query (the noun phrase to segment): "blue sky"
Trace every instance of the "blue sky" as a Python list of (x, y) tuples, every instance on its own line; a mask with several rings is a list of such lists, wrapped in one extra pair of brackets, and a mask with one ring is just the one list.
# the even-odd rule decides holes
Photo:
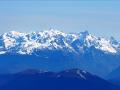
[(97, 1), (93, 0), (90, 1), (86, 0), (85, 1), (81, 0), (82, 1), (74, 0), (76, 1), (69, 0), (63, 1), (65, 0), (57, 1), (53, 0), (49, 1), (48, 0), (42, 1), (32, 1), (25, 0), (27, 1), (22, 0), (17, 1), (13, 0), (12, 1), (6, 0), (4, 1), (0, 1), (0, 33), (2, 33), (13, 30), (25, 32), (32, 31), (38, 31), (45, 30), (51, 28), (57, 29), (66, 32), (79, 32), (87, 30), (91, 33), (98, 36), (101, 36), (109, 38), (110, 36), (114, 36), (116, 39), (120, 40), (120, 1), (115, 1), (113, 0), (109, 1), (101, 0)]

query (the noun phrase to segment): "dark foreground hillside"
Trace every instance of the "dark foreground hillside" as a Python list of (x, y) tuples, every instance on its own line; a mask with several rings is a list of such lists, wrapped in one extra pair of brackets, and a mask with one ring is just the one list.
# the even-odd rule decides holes
[(26, 71), (11, 75), (0, 75), (0, 90), (120, 90), (118, 87), (111, 84), (104, 80), (99, 78), (99, 77), (92, 75), (84, 71), (83, 71), (76, 69), (72, 69), (74, 70), (69, 70), (58, 73), (48, 72), (42, 72), (35, 70), (26, 70)]

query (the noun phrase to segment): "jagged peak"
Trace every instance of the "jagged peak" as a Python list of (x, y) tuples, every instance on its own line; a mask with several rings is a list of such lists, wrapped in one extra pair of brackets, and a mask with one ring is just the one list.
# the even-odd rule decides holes
[(11, 35), (18, 36), (22, 34), (26, 34), (24, 33), (23, 33), (16, 31), (9, 31), (9, 32), (4, 34), (9, 35)]
[(61, 35), (66, 36), (66, 34), (59, 30), (55, 29), (50, 29), (48, 30), (42, 31), (42, 33), (46, 33), (50, 35), (50, 36)]
[(86, 29), (85, 31), (79, 33), (85, 36), (89, 35), (89, 33)]

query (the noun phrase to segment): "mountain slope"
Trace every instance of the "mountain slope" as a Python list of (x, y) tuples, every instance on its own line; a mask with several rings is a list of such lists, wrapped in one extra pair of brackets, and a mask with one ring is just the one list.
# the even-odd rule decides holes
[(113, 71), (105, 78), (109, 79), (107, 80), (114, 84), (120, 86), (120, 67), (119, 67)]
[[(35, 70), (29, 70), (15, 74), (11, 75), (11, 76), (8, 81), (6, 79), (6, 83), (2, 84), (0, 88), (2, 90), (120, 90), (117, 86), (111, 84), (104, 80), (99, 78), (99, 77), (92, 75), (90, 73), (80, 70), (76, 69), (72, 69), (74, 70), (68, 70), (57, 73), (49, 72), (45, 72), (41, 71), (41, 72)], [(6, 76), (7, 77), (10, 75)], [(3, 80), (3, 77), (2, 78)]]

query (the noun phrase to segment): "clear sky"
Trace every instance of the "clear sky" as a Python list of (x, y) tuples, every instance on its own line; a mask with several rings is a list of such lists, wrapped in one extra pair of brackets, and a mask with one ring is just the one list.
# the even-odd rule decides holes
[(0, 3), (0, 33), (2, 33), (13, 30), (25, 32), (32, 31), (38, 31), (45, 30), (51, 28), (57, 29), (66, 32), (79, 32), (87, 30), (91, 33), (98, 36), (108, 37), (113, 36), (117, 39), (120, 40), (120, 1), (114, 0), (108, 1), (110, 0), (101, 0), (97, 1), (93, 0), (89, 1), (90, 0), (80, 0), (82, 1), (76, 0), (62, 0), (60, 1), (56, 0), (52, 0), (48, 1), (48, 0), (39, 1), (35, 0), (36, 1), (30, 0), (32, 1), (25, 0), (27, 1), (21, 0), (17, 1), (13, 0), (12, 1), (6, 0), (1, 0)]

